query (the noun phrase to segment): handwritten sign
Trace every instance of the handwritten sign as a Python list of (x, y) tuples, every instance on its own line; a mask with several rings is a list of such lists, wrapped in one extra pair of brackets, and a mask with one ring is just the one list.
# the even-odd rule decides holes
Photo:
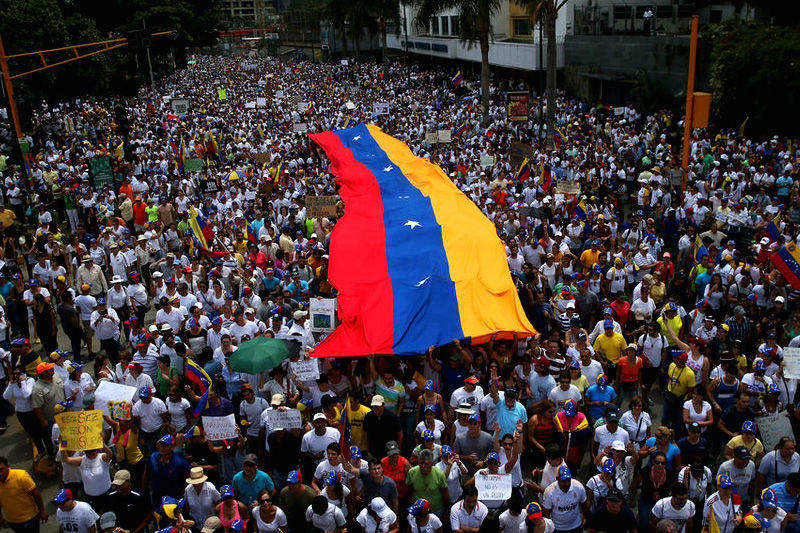
[(614, 114), (615, 116), (619, 116), (624, 115), (625, 111), (625, 108), (623, 107), (614, 107)]
[(335, 320), (336, 304), (336, 299), (332, 298), (314, 298), (309, 301), (309, 307), (311, 326), (311, 331), (328, 333), (333, 331), (336, 324)]
[(340, 59), (340, 64), (344, 66), (348, 66), (349, 64), (349, 60), (347, 59), (342, 59), (341, 61)]
[(187, 115), (190, 104), (189, 99), (185, 98), (175, 98), (170, 101), (170, 107), (173, 112), (178, 116), (183, 117)]
[(97, 409), (88, 411), (64, 412), (54, 416), (59, 428), (62, 441), (66, 441), (66, 448), (69, 450), (80, 451), (99, 449), (103, 447), (103, 432), (102, 430), (103, 412)]
[(302, 428), (302, 419), (300, 411), (296, 409), (287, 409), (283, 410), (269, 409), (267, 412), (267, 419), (272, 430), (281, 428), (286, 429)]
[(267, 152), (253, 152), (249, 154), (249, 158), (259, 163), (269, 163), (271, 160), (271, 153)]
[(346, 109), (350, 110), (354, 110), (356, 107), (356, 105), (351, 101), (347, 101), (345, 104)]
[(373, 111), (375, 115), (389, 115), (389, 102), (377, 102), (373, 104)]
[(255, 109), (256, 107), (256, 103), (255, 101), (245, 102), (245, 108), (248, 109)]
[(437, 132), (438, 142), (442, 143), (446, 143), (451, 141), (452, 132), (448, 129), (444, 130), (438, 130)]
[(237, 437), (236, 424), (234, 414), (219, 417), (209, 416), (203, 416), (202, 420), (207, 440), (211, 441), (220, 440), (232, 439)]
[(305, 198), (308, 218), (327, 217), (332, 217), (337, 215), (337, 207), (336, 209), (337, 200), (337, 196), (309, 196)]
[(793, 433), (790, 421), (785, 410), (765, 416), (756, 418), (756, 422), (760, 431), (763, 446), (767, 450), (772, 450), (782, 437), (793, 437)]
[(483, 167), (491, 167), (495, 165), (496, 163), (496, 158), (493, 156), (487, 155), (484, 155), (480, 156), (480, 165)]
[(478, 491), (478, 496), (480, 500), (506, 500), (511, 497), (512, 488), (511, 475), (490, 474), (484, 475), (477, 473), (475, 477), (475, 485)]
[(425, 134), (425, 142), (429, 144), (435, 144), (439, 142), (438, 134), (435, 132), (429, 132)]
[(307, 123), (294, 123), (293, 126), (293, 131), (297, 133), (304, 133), (308, 131), (308, 127)]
[(299, 381), (312, 381), (319, 378), (319, 365), (317, 359), (309, 359), (296, 362), (290, 363), (291, 370), (296, 376)]
[(556, 182), (556, 193), (576, 195), (580, 194), (581, 188), (579, 183), (563, 180)]
[(95, 391), (95, 399), (94, 408), (101, 411), (105, 414), (111, 416), (109, 409), (109, 402), (127, 402), (133, 404), (138, 390), (134, 387), (102, 380)]
[(306, 101), (301, 101), (297, 103), (296, 108), (297, 112), (300, 113), (305, 113), (309, 108), (309, 103)]
[(794, 347), (787, 347), (783, 349), (784, 364), (783, 373), (784, 377), (793, 379), (800, 378), (800, 348)]

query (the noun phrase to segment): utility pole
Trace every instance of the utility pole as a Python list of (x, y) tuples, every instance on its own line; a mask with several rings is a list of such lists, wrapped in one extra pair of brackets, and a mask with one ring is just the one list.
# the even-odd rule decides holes
[(22, 131), (17, 109), (16, 102), (13, 95), (13, 86), (3, 42), (0, 35), (0, 66), (2, 70), (3, 83), (9, 104), (9, 113), (11, 116), (19, 146), (22, 166), (25, 170), (27, 176), (27, 168), (24, 163), (21, 144), (24, 136)]
[(685, 193), (687, 179), (690, 151), (690, 147), (693, 117), (694, 89), (697, 48), (697, 44), (699, 20), (699, 16), (695, 14), (692, 18), (691, 25), (690, 48), (685, 110), (684, 128), (682, 152), (681, 194)]

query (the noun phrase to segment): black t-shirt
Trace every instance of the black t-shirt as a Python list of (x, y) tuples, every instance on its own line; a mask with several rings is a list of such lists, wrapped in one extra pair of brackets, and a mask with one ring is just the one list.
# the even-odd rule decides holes
[(740, 432), (743, 423), (748, 420), (752, 421), (755, 420), (755, 414), (749, 407), (742, 411), (737, 410), (735, 404), (728, 407), (722, 415), (722, 420), (728, 430), (735, 433)]
[(590, 515), (589, 520), (589, 528), (598, 531), (621, 533), (633, 531), (637, 529), (637, 523), (633, 513), (629, 508), (623, 505), (619, 513), (613, 514), (609, 512), (605, 505)]
[(117, 517), (117, 525), (122, 528), (127, 530), (132, 531), (148, 516), (150, 510), (143, 496), (134, 491), (124, 496), (120, 494), (116, 491), (112, 491), (108, 497), (109, 509), (113, 510)]
[(396, 439), (397, 435), (401, 429), (398, 417), (389, 411), (385, 411), (381, 417), (377, 416), (374, 411), (370, 411), (364, 418), (364, 431), (367, 436), (369, 448), (370, 452), (376, 457), (381, 457), (385, 456), (385, 451), (386, 443)]
[(698, 457), (701, 461), (706, 462), (708, 458), (709, 450), (709, 446), (707, 441), (702, 435), (697, 443), (691, 443), (688, 439), (688, 437), (682, 437), (677, 443), (678, 448), (680, 449), (682, 462), (685, 464), (689, 463), (693, 457)]
[(67, 335), (70, 336), (81, 333), (81, 324), (79, 315), (74, 306), (63, 303), (58, 305), (58, 313), (62, 327)]

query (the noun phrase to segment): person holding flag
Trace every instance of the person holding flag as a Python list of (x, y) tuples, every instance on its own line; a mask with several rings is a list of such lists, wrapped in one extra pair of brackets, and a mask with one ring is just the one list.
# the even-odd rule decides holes
[(734, 483), (727, 474), (722, 474), (717, 477), (717, 491), (707, 498), (703, 510), (703, 524), (708, 533), (732, 533), (738, 527), (742, 520), (741, 499), (734, 489)]

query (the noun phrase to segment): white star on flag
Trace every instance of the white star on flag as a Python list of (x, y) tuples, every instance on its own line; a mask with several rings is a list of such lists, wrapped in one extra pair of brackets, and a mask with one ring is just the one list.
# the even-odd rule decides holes
[(421, 225), (418, 221), (408, 220), (404, 225), (404, 226), (408, 226), (412, 229), (414, 229), (416, 227), (421, 227)]
[(385, 171), (383, 172), (388, 172), (392, 170), (394, 167), (390, 165), (391, 166), (388, 166), (383, 169)]
[(431, 276), (429, 276), (416, 283), (417, 288), (418, 287), (420, 287), (424, 284), (429, 280)]
[(351, 139), (355, 141), (360, 140), (361, 136), (359, 135), (355, 136)]

